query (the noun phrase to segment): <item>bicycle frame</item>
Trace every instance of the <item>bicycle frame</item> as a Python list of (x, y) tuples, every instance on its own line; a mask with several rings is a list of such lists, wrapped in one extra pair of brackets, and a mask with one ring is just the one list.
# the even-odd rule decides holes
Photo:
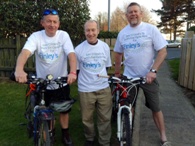
[[(26, 117), (30, 123), (32, 119), (33, 121), (33, 129), (34, 145), (37, 146), (42, 146), (43, 144), (48, 146), (52, 146), (54, 141), (54, 133), (53, 133), (55, 122), (54, 111), (49, 105), (48, 108), (45, 104), (45, 92), (47, 88), (47, 86), (53, 83), (58, 84), (60, 88), (61, 87), (64, 85), (67, 85), (65, 77), (60, 77), (54, 80), (51, 80), (54, 78), (48, 75), (45, 79), (35, 78), (37, 77), (33, 76), (29, 79), (28, 78), (28, 83), (30, 88), (28, 94), (27, 92), (27, 96), (33, 97), (36, 93), (36, 97), (39, 97), (39, 103), (33, 104), (29, 104), (26, 110), (30, 110), (26, 112)], [(29, 118), (32, 117), (27, 114), (31, 114), (31, 108), (33, 111), (33, 119)], [(35, 91), (32, 93), (31, 95), (31, 91)], [(31, 88), (32, 86), (32, 90)]]
[[(129, 100), (128, 102), (128, 96), (131, 89), (137, 85), (135, 84), (131, 84), (128, 86), (124, 86), (123, 83), (121, 85), (118, 81), (116, 84), (116, 86), (113, 92), (112, 91), (112, 95), (116, 93), (115, 99), (116, 98), (115, 102), (116, 102), (118, 103), (113, 103), (117, 105), (118, 112), (117, 113), (117, 137), (120, 142), (122, 139), (122, 134), (121, 136), (122, 130), (121, 132), (122, 127), (121, 129), (122, 112), (125, 108), (126, 110), (129, 114), (130, 129), (132, 129), (132, 125), (133, 121), (132, 116), (133, 115), (132, 112), (132, 106), (134, 103), (136, 99), (137, 95), (137, 90), (136, 90), (136, 94), (134, 96), (133, 104), (132, 102), (131, 104)], [(134, 88), (136, 89), (138, 88)]]
[(53, 114), (54, 114), (53, 110), (48, 108), (45, 106), (36, 105), (34, 108), (33, 116), (34, 118), (34, 139), (36, 142), (37, 135), (39, 132), (37, 128), (39, 123), (38, 124), (39, 120), (44, 121), (48, 121), (49, 123), (49, 132), (51, 132), (54, 126), (54, 121), (55, 119)]
[[(34, 106), (33, 111), (33, 129), (34, 145), (36, 146), (40, 146), (44, 144), (49, 146), (53, 145), (52, 141), (53, 137), (52, 138), (53, 134), (54, 124), (55, 117), (54, 119), (54, 114), (53, 110), (48, 107), (47, 106), (46, 108), (44, 96), (45, 98), (45, 92), (48, 84), (49, 85), (51, 82), (52, 77), (51, 79), (50, 79), (46, 77), (46, 79), (38, 79), (34, 77), (33, 76), (30, 80), (29, 78), (30, 85), (34, 85), (33, 84), (36, 86), (32, 86), (36, 92), (37, 96), (38, 97), (40, 98), (40, 102), (36, 105), (34, 105), (35, 103), (31, 106)], [(33, 96), (35, 94), (34, 92)]]
[[(107, 76), (97, 75), (100, 77), (105, 77), (109, 78), (108, 82), (110, 83), (111, 87), (112, 94), (113, 100), (113, 105), (114, 103), (113, 109), (113, 113), (114, 115), (117, 110), (117, 137), (120, 143), (120, 146), (123, 146), (124, 144), (127, 146), (131, 146), (132, 144), (132, 133), (133, 121), (133, 117), (132, 108), (134, 107), (137, 97), (138, 91), (137, 86), (141, 83), (145, 84), (144, 83), (146, 82), (145, 78), (133, 78), (129, 79), (125, 78), (119, 78), (112, 76), (111, 77)], [(133, 100), (131, 101), (130, 97), (131, 97), (130, 91), (133, 91), (131, 90), (135, 89), (135, 92), (133, 96)]]

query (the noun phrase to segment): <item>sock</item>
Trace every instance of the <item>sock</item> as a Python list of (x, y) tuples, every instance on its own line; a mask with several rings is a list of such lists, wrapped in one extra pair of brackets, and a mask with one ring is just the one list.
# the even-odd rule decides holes
[(62, 129), (62, 136), (66, 138), (67, 141), (70, 141), (69, 130), (69, 128), (65, 128), (67, 129)]

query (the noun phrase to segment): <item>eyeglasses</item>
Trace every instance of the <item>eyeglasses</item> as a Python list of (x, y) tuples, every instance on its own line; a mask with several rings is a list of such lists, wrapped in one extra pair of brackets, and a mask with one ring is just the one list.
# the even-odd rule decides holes
[(46, 9), (43, 13), (43, 15), (50, 15), (48, 14), (58, 15), (58, 12), (56, 10), (52, 9)]

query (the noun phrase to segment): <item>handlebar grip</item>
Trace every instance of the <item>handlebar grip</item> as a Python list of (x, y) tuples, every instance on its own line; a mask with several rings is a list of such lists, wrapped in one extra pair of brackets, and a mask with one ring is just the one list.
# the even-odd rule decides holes
[(11, 80), (16, 82), (15, 76), (14, 72), (15, 74), (15, 71), (12, 71), (10, 75), (10, 80)]

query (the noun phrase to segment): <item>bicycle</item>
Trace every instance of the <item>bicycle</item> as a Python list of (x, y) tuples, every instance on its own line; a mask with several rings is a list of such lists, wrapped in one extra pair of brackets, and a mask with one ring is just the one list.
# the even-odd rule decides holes
[(65, 77), (58, 77), (57, 79), (53, 80), (53, 76), (51, 75), (47, 75), (45, 79), (40, 78), (36, 78), (36, 76), (32, 76), (28, 79), (27, 84), (29, 84), (27, 91), (26, 97), (28, 101), (26, 101), (26, 103), (28, 102), (28, 104), (26, 108), (25, 117), (28, 121), (27, 128), (29, 135), (29, 137), (33, 137), (34, 145), (37, 146), (53, 146), (54, 144), (55, 138), (54, 140), (55, 132), (55, 120), (54, 111), (58, 111), (63, 110), (66, 108), (66, 110), (70, 109), (72, 105), (75, 101), (74, 99), (69, 100), (64, 102), (59, 105), (59, 104), (52, 103), (48, 106), (45, 105), (45, 92), (48, 86), (52, 84), (57, 84), (60, 88), (67, 85), (67, 78)]
[(112, 115), (113, 119), (115, 119), (116, 117), (117, 123), (117, 137), (120, 144), (120, 146), (132, 146), (133, 122), (133, 110), (135, 106), (139, 88), (138, 85), (146, 83), (146, 82), (145, 78), (141, 77), (142, 78), (131, 78), (129, 79), (125, 77), (119, 78), (112, 76), (105, 76), (97, 75), (100, 77), (107, 77), (110, 84), (112, 95), (113, 102)]

